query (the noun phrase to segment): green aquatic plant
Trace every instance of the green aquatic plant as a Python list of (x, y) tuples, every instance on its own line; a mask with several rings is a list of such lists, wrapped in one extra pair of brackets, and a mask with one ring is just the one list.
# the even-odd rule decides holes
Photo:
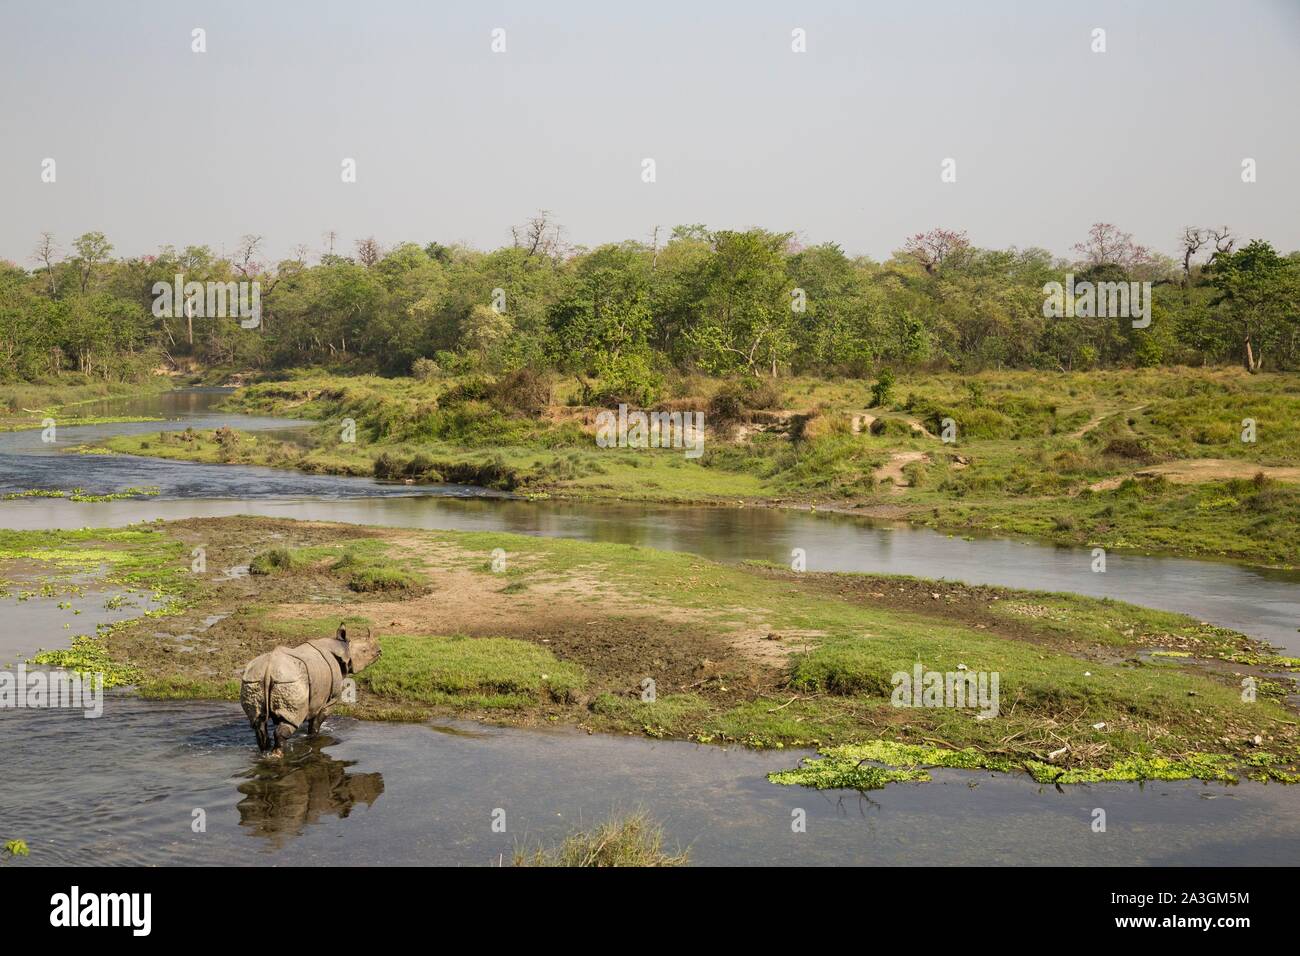
[(846, 789), (869, 790), (882, 789), (890, 783), (909, 782), (928, 782), (931, 778), (927, 771), (920, 769), (900, 770), (859, 764), (851, 761), (827, 760), (814, 760), (806, 757), (805, 765), (791, 770), (768, 773), (769, 781), (779, 784), (808, 786), (817, 789)]
[(879, 789), (893, 782), (923, 782), (932, 779), (925, 768), (934, 767), (1010, 771), (1015, 765), (1008, 759), (983, 753), (972, 748), (959, 750), (876, 740), (863, 743), (836, 746), (818, 749), (819, 758), (805, 758), (801, 766), (791, 770), (769, 773), (768, 778), (772, 783), (801, 785), (822, 789)]
[[(122, 424), (163, 421), (163, 419), (155, 416), (72, 416), (59, 419), (57, 423), (60, 428), (95, 425)], [(14, 432), (39, 430), (45, 427), (42, 421), (24, 421), (8, 423), (0, 425), (0, 431)]]
[(1123, 758), (1106, 767), (1084, 767), (1064, 768), (1033, 760), (1026, 760), (1025, 768), (1035, 780), (1041, 783), (1071, 784), (1105, 782), (1134, 782), (1148, 780), (1175, 780), (1196, 779), (1236, 784), (1239, 777), (1232, 771), (1238, 761), (1229, 755), (1213, 754), (1191, 754), (1180, 758), (1150, 757), (1135, 756)]
[(25, 857), (31, 855), (28, 846), (22, 839), (13, 839), (5, 842), (2, 849), (11, 857)]
[(772, 783), (805, 785), (819, 789), (878, 789), (892, 782), (927, 781), (931, 778), (925, 768), (937, 767), (1008, 772), (1024, 768), (1038, 783), (1063, 784), (1195, 779), (1234, 784), (1239, 781), (1237, 770), (1239, 763), (1254, 768), (1251, 779), (1290, 783), (1300, 782), (1300, 776), (1278, 765), (1286, 762), (1276, 755), (1264, 751), (1241, 760), (1225, 754), (1191, 754), (1176, 758), (1153, 756), (1130, 756), (1115, 761), (1108, 766), (1061, 767), (1038, 760), (1018, 761), (969, 748), (958, 750), (879, 741), (818, 749), (819, 758), (806, 758), (800, 767), (767, 775)]
[(161, 491), (155, 486), (146, 487), (130, 486), (119, 492), (99, 494), (91, 494), (78, 487), (70, 490), (52, 489), (30, 489), (20, 492), (8, 493), (2, 496), (2, 500), (13, 500), (31, 498), (64, 499), (80, 503), (95, 503), (129, 499), (147, 496), (157, 496)]
[(1246, 766), (1252, 768), (1247, 774), (1248, 778), (1254, 781), (1262, 783), (1275, 782), (1286, 784), (1293, 784), (1300, 783), (1300, 773), (1289, 771), (1278, 765), (1285, 762), (1279, 755), (1267, 752), (1258, 752), (1248, 755), (1243, 761)]
[(1300, 657), (1283, 656), (1263, 654), (1234, 653), (1221, 655), (1222, 660), (1240, 664), (1285, 670), (1300, 670)]
[(112, 660), (102, 640), (88, 635), (77, 635), (68, 649), (41, 651), (28, 660), (27, 664), (61, 667), (83, 675), (103, 675), (103, 687), (112, 687), (133, 684), (138, 678), (139, 672), (135, 667), (119, 663)]

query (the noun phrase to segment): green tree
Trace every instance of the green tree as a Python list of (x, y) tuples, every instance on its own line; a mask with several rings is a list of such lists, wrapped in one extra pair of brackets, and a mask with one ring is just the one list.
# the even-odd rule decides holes
[(113, 248), (102, 232), (92, 231), (84, 234), (73, 241), (80, 278), (80, 293), (85, 294), (96, 267), (107, 259)]
[(1210, 284), (1219, 292), (1215, 304), (1233, 339), (1241, 345), (1243, 365), (1251, 373), (1259, 372), (1265, 351), (1282, 339), (1288, 323), (1294, 324), (1298, 317), (1297, 292), (1300, 288), (1295, 267), (1277, 254), (1270, 244), (1261, 240), (1255, 240), (1235, 252), (1217, 256), (1210, 270)]
[(755, 229), (744, 232), (722, 231), (714, 234), (714, 252), (703, 265), (699, 321), (688, 333), (697, 361), (707, 370), (720, 374), (740, 368), (756, 376), (759, 369), (768, 369), (775, 378), (780, 365), (788, 361), (794, 349), (791, 285), (786, 271), (784, 250), (792, 236)]

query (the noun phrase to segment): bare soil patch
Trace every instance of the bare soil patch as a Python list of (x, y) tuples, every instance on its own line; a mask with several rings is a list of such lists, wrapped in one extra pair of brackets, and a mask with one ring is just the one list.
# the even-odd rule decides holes
[(1260, 473), (1271, 479), (1286, 482), (1300, 482), (1300, 467), (1284, 466), (1267, 466), (1241, 460), (1207, 458), (1174, 461), (1145, 468), (1130, 475), (1113, 476), (1089, 486), (1094, 491), (1102, 491), (1117, 488), (1127, 478), (1153, 478), (1159, 476), (1178, 484), (1189, 484), (1236, 479), (1249, 479)]
[(904, 477), (904, 468), (908, 465), (915, 462), (927, 462), (931, 459), (926, 453), (917, 451), (893, 452), (889, 461), (875, 471), (874, 475), (877, 482), (890, 481), (892, 485), (892, 493), (899, 494), (903, 492), (907, 486)]

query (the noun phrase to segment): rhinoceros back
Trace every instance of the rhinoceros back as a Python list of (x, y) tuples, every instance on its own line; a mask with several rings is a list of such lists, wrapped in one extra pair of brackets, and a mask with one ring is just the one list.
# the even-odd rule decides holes
[(241, 682), (241, 703), (250, 720), (275, 718), (296, 727), (310, 716), (310, 683), (305, 664), (287, 649), (277, 648), (253, 660), (245, 669)]

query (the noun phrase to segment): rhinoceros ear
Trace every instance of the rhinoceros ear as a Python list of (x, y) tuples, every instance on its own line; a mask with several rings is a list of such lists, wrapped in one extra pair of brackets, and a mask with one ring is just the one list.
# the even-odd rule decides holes
[(344, 623), (340, 623), (336, 633), (337, 640), (348, 641), (346, 629)]

